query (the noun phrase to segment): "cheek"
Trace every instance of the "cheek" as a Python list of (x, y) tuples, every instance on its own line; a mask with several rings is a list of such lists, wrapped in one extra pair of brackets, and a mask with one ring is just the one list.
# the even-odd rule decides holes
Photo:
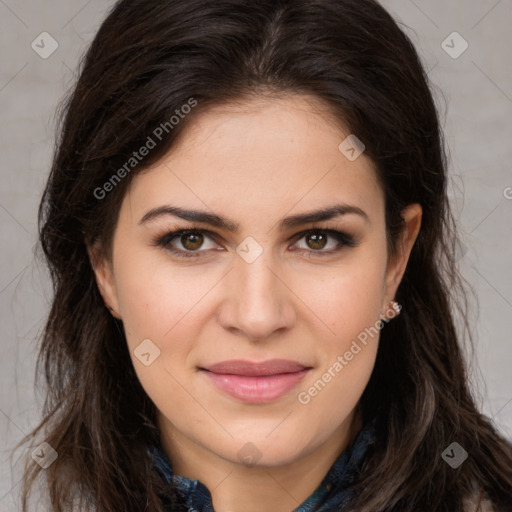
[(190, 327), (190, 320), (196, 307), (216, 282), (215, 276), (200, 272), (192, 267), (176, 268), (159, 255), (142, 252), (137, 256), (132, 257), (126, 261), (120, 262), (116, 270), (117, 280), (116, 286), (120, 308), (123, 314), (123, 321), (130, 344), (135, 343), (137, 339), (152, 338), (162, 344), (186, 324)]
[(299, 389), (296, 397), (299, 406), (307, 416), (321, 419), (317, 424), (318, 430), (324, 432), (339, 425), (351, 412), (359, 400), (369, 380), (374, 367), (382, 324), (379, 320), (380, 305), (371, 294), (363, 298), (355, 305), (348, 300), (346, 302), (340, 299), (340, 307), (337, 321), (332, 323), (335, 335), (329, 337), (319, 337), (317, 347), (319, 358), (319, 364), (312, 375)]
[[(169, 406), (168, 402), (169, 396), (173, 395), (173, 403), (177, 410), (184, 410), (190, 408), (189, 396), (184, 390), (182, 386), (190, 387), (190, 372), (195, 371), (188, 362), (193, 359), (195, 345), (201, 337), (201, 331), (204, 327), (205, 313), (204, 307), (208, 304), (208, 294), (220, 279), (212, 272), (199, 272), (192, 267), (177, 268), (163, 258), (155, 258), (141, 251), (138, 256), (119, 263), (116, 272), (118, 280), (116, 285), (120, 309), (122, 313), (124, 329), (130, 354), (135, 370), (143, 388), (157, 406), (165, 408)], [(150, 352), (150, 365), (146, 366), (138, 355)], [(147, 345), (143, 352), (138, 348)]]
[(313, 379), (300, 389), (297, 395), (297, 407), (302, 409), (302, 413), (309, 418), (316, 418), (315, 427), (320, 435), (335, 429), (349, 416), (360, 399), (371, 375), (374, 365), (378, 341), (376, 337), (372, 342), (365, 347), (361, 345), (353, 355), (350, 361), (346, 358), (347, 351), (341, 351), (316, 373)]
[[(143, 388), (157, 408), (161, 410), (169, 410), (172, 395), (172, 411), (190, 411), (190, 396), (184, 389), (183, 385), (189, 386), (187, 381), (189, 369), (186, 364), (192, 341), (198, 338), (200, 323), (196, 315), (200, 314), (199, 302), (208, 290), (209, 279), (206, 275), (200, 278), (198, 273), (185, 277), (169, 265), (161, 264), (148, 264), (147, 256), (141, 255), (119, 263), (116, 270), (118, 299), (123, 318), (123, 325), (131, 358), (138, 378)], [(204, 421), (199, 413), (196, 421)]]
[(381, 326), (380, 316), (382, 309), (384, 270), (384, 260), (375, 257), (366, 259), (362, 256), (329, 279), (323, 282), (321, 287), (309, 285), (309, 292), (303, 289), (302, 293), (308, 293), (308, 304), (314, 312), (318, 311), (320, 331), (326, 334), (316, 335), (316, 349), (319, 355), (319, 366), (309, 380), (302, 385), (297, 396), (298, 403), (313, 415), (320, 415), (324, 422), (336, 424), (348, 415), (359, 399), (365, 388), (371, 375), (375, 363)]
[(363, 253), (346, 260), (342, 266), (332, 269), (329, 276), (325, 276), (325, 271), (309, 272), (309, 277), (297, 279), (294, 290), (316, 316), (318, 326), (329, 342), (328, 346), (337, 345), (341, 350), (345, 343), (354, 338), (367, 327), (374, 325), (382, 311), (382, 303), (384, 292), (385, 263), (383, 258), (372, 257), (366, 258)]

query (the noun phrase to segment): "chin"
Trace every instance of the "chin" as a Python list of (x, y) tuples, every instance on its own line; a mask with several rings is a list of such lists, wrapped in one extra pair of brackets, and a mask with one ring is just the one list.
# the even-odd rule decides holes
[[(289, 443), (284, 445), (282, 441), (282, 436), (271, 439), (272, 435), (268, 436), (268, 432), (262, 432), (261, 435), (254, 435), (250, 438), (244, 435), (234, 440), (229, 440), (229, 446), (226, 446), (227, 450), (222, 453), (214, 452), (219, 456), (232, 463), (250, 467), (275, 467), (284, 466), (292, 463), (314, 450), (315, 447), (308, 444), (303, 445), (295, 439), (288, 435)], [(220, 445), (215, 445), (217, 451)]]

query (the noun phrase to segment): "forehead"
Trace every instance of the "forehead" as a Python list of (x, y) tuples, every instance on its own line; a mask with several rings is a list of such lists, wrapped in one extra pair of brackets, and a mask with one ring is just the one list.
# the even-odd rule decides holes
[(351, 133), (343, 124), (335, 121), (331, 113), (323, 103), (309, 96), (292, 95), (285, 98), (255, 98), (245, 103), (227, 104), (205, 110), (192, 119), (168, 154), (155, 165), (137, 175), (130, 186), (131, 209), (143, 216), (145, 209), (171, 203), (184, 207), (207, 208), (217, 212), (219, 208), (231, 216), (267, 216), (278, 218), (291, 210), (301, 211), (341, 202), (354, 203), (375, 215), (380, 214), (384, 203), (373, 162), (363, 154), (352, 161), (338, 147)]

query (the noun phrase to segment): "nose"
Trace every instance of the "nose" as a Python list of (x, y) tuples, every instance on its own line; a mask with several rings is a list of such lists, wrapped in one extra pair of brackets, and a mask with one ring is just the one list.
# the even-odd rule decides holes
[(217, 312), (217, 320), (224, 329), (253, 341), (264, 340), (269, 338), (277, 332), (284, 332), (292, 327), (296, 319), (296, 312), (293, 300), (294, 294), (287, 285), (281, 270), (266, 257), (264, 252), (255, 262), (248, 263), (238, 256), (235, 261), (233, 269), (226, 275), (223, 285), (223, 298)]

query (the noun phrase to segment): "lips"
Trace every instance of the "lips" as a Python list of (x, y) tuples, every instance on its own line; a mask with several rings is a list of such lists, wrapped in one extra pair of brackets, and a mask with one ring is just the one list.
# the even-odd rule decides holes
[(247, 403), (258, 404), (273, 401), (287, 394), (304, 378), (311, 368), (295, 361), (274, 359), (257, 363), (241, 360), (234, 360), (217, 363), (206, 368), (201, 368), (201, 372), (205, 375), (210, 383), (214, 385), (216, 389), (236, 399)]
[(281, 359), (274, 359), (261, 362), (253, 362), (242, 360), (234, 360), (226, 361), (214, 364), (202, 369), (218, 374), (225, 374), (245, 376), (264, 376), (277, 375), (302, 371), (308, 367), (300, 363), (294, 361)]

